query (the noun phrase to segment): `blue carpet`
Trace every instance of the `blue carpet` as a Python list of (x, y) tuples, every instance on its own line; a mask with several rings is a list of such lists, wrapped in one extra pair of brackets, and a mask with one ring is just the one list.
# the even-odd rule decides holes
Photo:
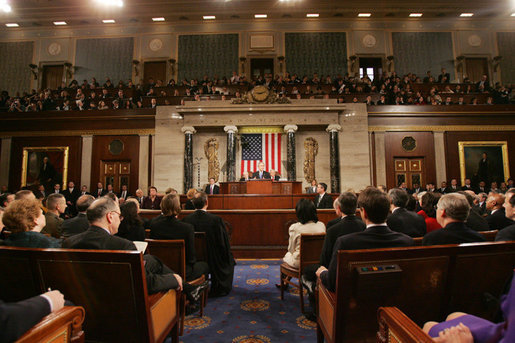
[(184, 335), (180, 338), (180, 342), (200, 342), (269, 343), (316, 342), (316, 323), (308, 320), (301, 314), (299, 297), (291, 286), (285, 293), (284, 301), (280, 301), (280, 292), (274, 285), (279, 282), (279, 267), (282, 260), (238, 260), (236, 266), (232, 293), (225, 297), (219, 298), (210, 298), (206, 307), (203, 318), (199, 318), (198, 314), (186, 317)]

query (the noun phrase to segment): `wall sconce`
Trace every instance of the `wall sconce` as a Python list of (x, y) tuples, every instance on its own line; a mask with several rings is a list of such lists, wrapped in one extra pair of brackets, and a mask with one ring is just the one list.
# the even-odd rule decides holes
[(74, 72), (74, 68), (75, 69), (71, 63), (67, 62), (65, 64), (64, 62), (65, 70), (67, 78), (72, 78)]
[(139, 74), (139, 70), (138, 66), (140, 63), (141, 62), (137, 60), (133, 60), (132, 63), (134, 67), (135, 76), (138, 76)]
[(30, 68), (34, 78), (34, 80), (37, 80), (38, 78), (39, 69), (37, 65), (33, 64), (29, 64), (29, 68)]
[(168, 62), (170, 64), (172, 76), (173, 75), (175, 74), (175, 66), (177, 61), (176, 60), (176, 59), (171, 58), (173, 59), (169, 59)]
[(241, 63), (241, 67), (242, 71), (240, 72), (244, 73), (245, 71), (245, 65), (247, 58), (243, 56), (239, 58), (239, 59)]
[(279, 62), (279, 69), (281, 73), (282, 73), (284, 61), (285, 61), (285, 57), (283, 56), (278, 56), (277, 59)]
[(492, 62), (493, 69), (496, 73), (497, 72), (499, 65), (503, 57), (501, 56), (495, 56), (492, 61), (493, 63)]
[(388, 69), (389, 72), (392, 72), (393, 66), (394, 56), (392, 55), (386, 57)]

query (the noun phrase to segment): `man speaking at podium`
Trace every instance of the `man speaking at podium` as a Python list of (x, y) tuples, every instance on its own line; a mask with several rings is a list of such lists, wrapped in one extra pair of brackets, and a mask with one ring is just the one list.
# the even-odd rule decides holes
[(271, 178), (270, 174), (266, 171), (264, 171), (265, 164), (262, 162), (261, 161), (258, 165), (258, 171), (254, 172), (252, 176), (255, 179), (271, 179)]

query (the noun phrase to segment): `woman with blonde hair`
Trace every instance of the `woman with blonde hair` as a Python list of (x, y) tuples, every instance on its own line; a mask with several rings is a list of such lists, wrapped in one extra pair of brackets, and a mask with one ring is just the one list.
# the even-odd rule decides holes
[(185, 209), (188, 210), (195, 210), (195, 207), (192, 200), (195, 196), (197, 192), (198, 191), (194, 188), (190, 188), (186, 194), (187, 198), (187, 200), (185, 204)]

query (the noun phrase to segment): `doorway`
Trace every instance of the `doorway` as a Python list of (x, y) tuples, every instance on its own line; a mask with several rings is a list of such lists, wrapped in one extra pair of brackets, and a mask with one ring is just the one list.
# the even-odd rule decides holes
[(378, 57), (359, 57), (359, 68), (360, 78), (363, 78), (366, 74), (372, 81), (381, 77), (383, 70), (383, 65), (382, 58)]
[(425, 185), (426, 180), (425, 173), (426, 175), (425, 168), (424, 158), (395, 158), (394, 162), (395, 170), (395, 179), (396, 187), (399, 187), (402, 183), (406, 183), (407, 188), (411, 189), (415, 183), (420, 186)]
[(60, 87), (63, 80), (63, 73), (64, 69), (63, 65), (45, 65), (43, 67), (42, 86), (41, 84), (42, 89), (57, 89)]
[(100, 175), (100, 179), (104, 184), (104, 186), (106, 189), (108, 184), (112, 184), (114, 193), (120, 193), (122, 185), (126, 185), (130, 190), (130, 177), (131, 165), (130, 161), (106, 161), (101, 161)]
[(487, 58), (465, 58), (465, 68), (467, 77), (469, 78), (471, 82), (475, 83), (480, 81), (482, 75), (486, 74), (487, 76), (489, 75), (488, 70), (488, 63)]
[(167, 68), (166, 61), (155, 61), (153, 62), (145, 62), (144, 65), (144, 80), (147, 84), (150, 78), (153, 78), (154, 81), (160, 80), (164, 82), (163, 83), (165, 86), (167, 83), (167, 77), (166, 70)]
[(260, 75), (264, 78), (266, 74), (271, 74), (273, 77), (274, 73), (274, 58), (252, 58), (250, 62), (251, 70), (251, 74), (253, 78), (258, 78)]

